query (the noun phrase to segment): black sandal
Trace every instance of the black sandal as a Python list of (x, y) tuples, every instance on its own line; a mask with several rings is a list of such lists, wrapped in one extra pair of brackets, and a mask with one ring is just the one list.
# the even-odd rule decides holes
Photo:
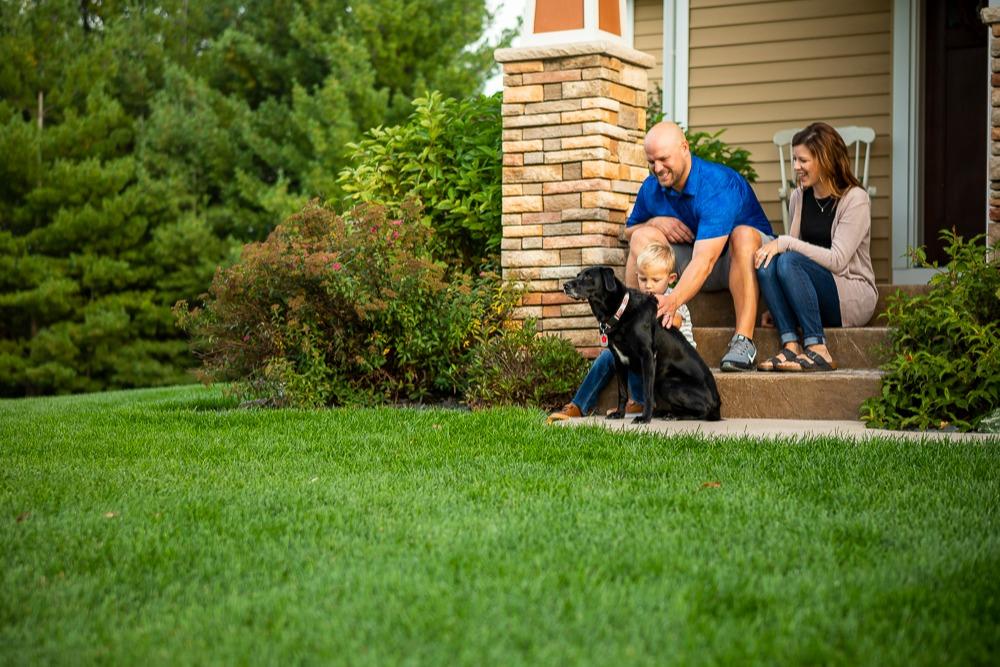
[[(790, 348), (783, 347), (779, 352), (758, 365), (757, 370), (761, 372), (777, 372), (779, 364), (791, 362), (797, 360), (797, 355)], [(770, 364), (769, 368), (764, 367), (765, 364)]]
[(816, 352), (806, 348), (803, 353), (809, 360), (799, 358), (796, 360), (802, 368), (803, 372), (828, 372), (836, 370), (837, 366), (836, 362), (829, 362)]

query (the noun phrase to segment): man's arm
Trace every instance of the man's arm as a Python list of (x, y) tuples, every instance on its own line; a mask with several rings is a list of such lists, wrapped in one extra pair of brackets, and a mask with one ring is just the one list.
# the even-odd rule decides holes
[(679, 219), (675, 217), (661, 216), (655, 216), (642, 223), (633, 225), (625, 228), (624, 233), (624, 240), (630, 241), (632, 235), (636, 229), (643, 225), (649, 225), (659, 230), (670, 243), (690, 243), (695, 239), (690, 229)]
[(676, 309), (689, 302), (701, 289), (722, 253), (728, 240), (728, 235), (714, 238), (696, 241), (693, 247), (692, 258), (671, 294), (657, 296), (658, 304), (657, 316), (661, 319), (664, 327), (671, 328)]

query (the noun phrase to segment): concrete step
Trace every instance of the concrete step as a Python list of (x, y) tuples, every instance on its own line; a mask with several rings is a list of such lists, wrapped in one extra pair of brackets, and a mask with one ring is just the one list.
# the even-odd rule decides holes
[[(731, 295), (727, 290), (718, 292), (704, 292), (699, 294), (688, 304), (694, 325), (704, 327), (733, 327), (735, 323), (735, 315)], [(898, 290), (910, 295), (928, 292), (929, 287), (925, 285), (898, 285), (882, 284), (878, 285), (879, 297), (874, 314), (868, 325), (873, 326), (884, 326), (885, 322), (878, 316), (885, 311), (887, 298)], [(757, 322), (762, 311), (767, 309), (762, 298), (759, 303)]]
[[(765, 373), (761, 372), (731, 373), (713, 372), (722, 402), (722, 418), (806, 419), (811, 420), (858, 420), (861, 402), (880, 391), (881, 372), (869, 369), (854, 369), (820, 373)], [(617, 383), (611, 382), (602, 392), (596, 413), (602, 415), (617, 404)]]
[[(884, 345), (887, 341), (889, 329), (882, 327), (865, 327), (863, 328), (829, 328), (825, 330), (828, 345), (835, 360), (841, 369), (855, 369), (876, 368), (884, 362)], [(695, 326), (694, 334), (698, 352), (710, 367), (717, 367), (728, 346), (729, 341), (734, 333), (732, 327), (701, 327)], [(772, 328), (757, 328), (754, 334), (754, 341), (758, 350), (758, 363), (762, 362), (780, 350), (780, 341), (776, 330)]]

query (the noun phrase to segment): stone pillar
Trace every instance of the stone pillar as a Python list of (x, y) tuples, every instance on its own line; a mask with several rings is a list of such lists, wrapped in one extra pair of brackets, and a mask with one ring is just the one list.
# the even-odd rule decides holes
[(599, 352), (595, 322), (587, 305), (571, 301), (561, 290), (562, 283), (585, 267), (610, 264), (622, 275), (627, 251), (620, 238), (628, 211), (642, 181), (648, 174), (642, 143), (647, 102), (647, 71), (655, 63), (652, 57), (614, 42), (594, 42), (498, 50), (495, 55), (504, 72), (503, 113), (503, 234), (501, 264), (504, 278), (525, 284), (527, 291), (518, 316), (538, 318), (540, 332), (563, 335), (590, 357)]
[(995, 249), (1000, 247), (1000, 7), (986, 7), (981, 10), (982, 21), (990, 28), (990, 51), (991, 71), (990, 88), (991, 93), (990, 136), (990, 154), (988, 163), (989, 203), (987, 226), (988, 245)]

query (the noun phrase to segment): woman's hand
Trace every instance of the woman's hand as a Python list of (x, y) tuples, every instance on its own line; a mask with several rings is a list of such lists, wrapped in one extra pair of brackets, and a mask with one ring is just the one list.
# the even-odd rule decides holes
[(769, 310), (765, 310), (761, 315), (760, 322), (760, 326), (763, 328), (774, 328), (775, 326), (774, 320), (772, 315)]
[(767, 267), (773, 258), (782, 251), (779, 248), (777, 238), (765, 244), (756, 251), (754, 258), (754, 268)]

